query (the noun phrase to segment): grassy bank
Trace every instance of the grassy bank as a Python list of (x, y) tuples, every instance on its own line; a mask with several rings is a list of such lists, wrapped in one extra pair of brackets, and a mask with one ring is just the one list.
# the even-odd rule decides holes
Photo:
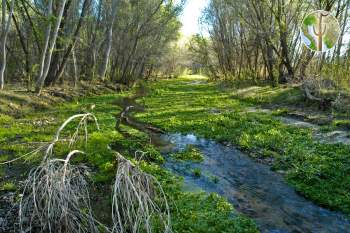
[[(233, 84), (224, 85), (224, 90), (232, 92), (233, 97), (250, 106), (265, 108), (273, 110), (275, 109), (279, 109), (279, 114), (282, 115), (301, 118), (306, 121), (312, 123), (324, 126), (330, 129), (350, 129), (350, 108), (349, 110), (350, 96), (346, 93), (342, 93), (341, 98), (343, 102), (338, 102), (331, 107), (324, 109), (320, 109), (320, 103), (306, 99), (300, 86), (286, 85), (282, 85), (278, 87), (273, 87), (265, 85), (259, 86), (246, 85), (241, 87), (238, 87)], [(324, 90), (322, 92), (324, 96), (336, 96), (335, 93)], [(231, 88), (227, 88), (227, 86), (232, 86)]]
[[(237, 89), (223, 88), (214, 83), (197, 83), (204, 80), (191, 77), (182, 77), (182, 78), (151, 83), (149, 87), (150, 92), (148, 96), (139, 101), (146, 105), (147, 112), (138, 114), (138, 117), (167, 131), (188, 133), (192, 132), (200, 136), (214, 139), (223, 142), (230, 142), (247, 152), (250, 156), (265, 160), (273, 160), (273, 169), (286, 173), (286, 180), (302, 194), (320, 205), (336, 210), (340, 210), (350, 215), (350, 198), (349, 194), (350, 180), (350, 147), (340, 144), (321, 144), (313, 140), (311, 130), (298, 128), (283, 124), (268, 113), (256, 113), (247, 111), (246, 107), (257, 105), (256, 98), (249, 101), (237, 97)], [(274, 93), (286, 93), (281, 90), (275, 90)], [(254, 93), (255, 89), (248, 92)], [(293, 88), (287, 91), (293, 92)]]
[[(122, 94), (108, 94), (75, 99), (75, 101), (52, 106), (45, 110), (28, 112), (25, 116), (14, 118), (3, 113), (0, 116), (0, 154), (1, 161), (11, 160), (37, 147), (42, 142), (51, 141), (56, 130), (69, 116), (79, 113), (92, 112), (96, 115), (102, 131), (96, 132), (94, 128), (89, 128), (90, 134), (87, 147), (82, 145), (80, 149), (87, 152), (87, 157), (77, 157), (74, 162), (87, 164), (91, 169), (90, 179), (93, 186), (92, 199), (98, 202), (92, 204), (95, 208), (95, 213), (100, 221), (110, 222), (110, 216), (107, 212), (111, 203), (111, 197), (105, 193), (111, 193), (111, 186), (116, 170), (115, 158), (113, 152), (107, 148), (108, 145), (132, 159), (134, 151), (138, 149), (148, 152), (147, 159), (139, 164), (142, 169), (157, 177), (163, 186), (170, 202), (173, 228), (175, 232), (190, 233), (210, 232), (214, 233), (225, 232), (257, 232), (255, 224), (250, 220), (237, 214), (226, 200), (214, 194), (209, 195), (202, 193), (190, 193), (182, 191), (182, 179), (163, 169), (161, 165), (164, 160), (157, 150), (149, 142), (148, 136), (143, 133), (125, 126), (121, 127), (128, 133), (128, 137), (115, 130), (116, 117), (122, 109), (116, 103), (124, 96), (133, 94), (130, 92)], [(19, 169), (25, 161), (21, 160), (8, 166), (1, 166), (2, 172), (1, 176), (2, 192), (16, 190), (19, 195), (21, 188), (20, 183), (26, 176), (29, 169), (36, 165), (41, 158), (35, 157), (26, 157), (25, 168)], [(60, 144), (55, 149), (58, 156), (64, 156), (68, 151), (67, 145)], [(63, 134), (63, 138), (73, 133), (74, 124)]]
[(47, 87), (39, 97), (34, 91), (29, 91), (25, 88), (18, 88), (18, 85), (8, 87), (0, 92), (0, 114), (9, 115), (18, 118), (22, 118), (26, 115), (34, 111), (42, 111), (48, 109), (54, 105), (58, 105), (65, 102), (70, 101), (70, 102), (88, 96), (100, 95), (125, 89), (125, 86), (115, 84), (94, 82), (96, 83), (80, 82), (77, 87), (73, 87), (70, 85), (63, 85), (60, 87)]

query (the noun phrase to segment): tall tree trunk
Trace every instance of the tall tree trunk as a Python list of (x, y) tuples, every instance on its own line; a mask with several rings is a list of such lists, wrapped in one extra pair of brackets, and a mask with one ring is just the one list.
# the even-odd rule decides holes
[(0, 72), (0, 90), (4, 89), (4, 84), (5, 80), (4, 79), (7, 60), (6, 53), (6, 45), (8, 33), (10, 29), (10, 26), (13, 13), (15, 0), (12, 0), (10, 10), (7, 19), (6, 18), (6, 0), (2, 0), (2, 25), (1, 32), (0, 45), (1, 49)]
[[(25, 76), (27, 76), (30, 72), (30, 66), (29, 51), (25, 42), (25, 38), (20, 28), (15, 15), (13, 13), (12, 15), (12, 19), (14, 23), (19, 39), (21, 46), (22, 49), (25, 55)], [(9, 11), (11, 11), (11, 6), (10, 6), (7, 1), (7, 6)]]
[(81, 13), (79, 19), (78, 23), (73, 36), (73, 40), (71, 42), (68, 46), (60, 64), (58, 65), (58, 69), (57, 71), (51, 79), (49, 83), (47, 84), (52, 84), (54, 83), (61, 78), (62, 75), (66, 66), (68, 59), (70, 55), (74, 50), (74, 48), (79, 37), (80, 30), (83, 23), (83, 20), (86, 14), (87, 9), (91, 2), (91, 0), (84, 0), (84, 1)]
[(36, 28), (34, 25), (33, 21), (29, 12), (27, 8), (26, 4), (28, 4), (25, 0), (21, 0), (22, 6), (24, 10), (26, 16), (28, 20), (34, 35), (37, 48), (40, 54), (42, 52), (42, 48), (41, 48), (39, 40), (39, 36)]
[(345, 32), (345, 30), (347, 26), (348, 15), (348, 11), (350, 7), (350, 1), (347, 1), (344, 9), (345, 9), (343, 16), (343, 19), (341, 27), (341, 31), (337, 45), (336, 50), (336, 52), (332, 55), (336, 56), (337, 62), (338, 64), (340, 60), (340, 58), (341, 48), (343, 43), (343, 39)]
[(112, 2), (111, 17), (111, 21), (108, 27), (107, 32), (107, 43), (101, 66), (99, 74), (101, 80), (104, 81), (108, 66), (111, 51), (113, 39), (113, 30), (114, 24), (116, 17), (117, 4), (118, 0), (113, 0)]
[(306, 70), (309, 64), (314, 56), (315, 53), (312, 51), (306, 48), (303, 48), (305, 52), (302, 53), (303, 58), (300, 64), (300, 76), (301, 80), (304, 80), (306, 77)]
[[(59, 13), (56, 20), (56, 24), (53, 33), (50, 44), (50, 46), (47, 51), (47, 45), (49, 44), (50, 38), (51, 27), (51, 23), (49, 23), (48, 30), (47, 29), (45, 48), (42, 55), (42, 59), (39, 78), (38, 79), (36, 85), (36, 92), (39, 96), (40, 95), (46, 78), (50, 67), (51, 59), (54, 47), (55, 47), (56, 42), (60, 25), (65, 7), (66, 1), (67, 0), (62, 0), (61, 7), (59, 10)], [(52, 0), (50, 0), (49, 3), (49, 9), (50, 17), (52, 14)]]
[(266, 42), (266, 59), (267, 63), (268, 75), (269, 79), (274, 86), (277, 85), (277, 79), (276, 81), (274, 75), (273, 71), (275, 62), (273, 51), (273, 49), (271, 45), (267, 40)]
[(77, 65), (75, 51), (73, 47), (72, 52), (73, 63), (74, 73), (74, 88), (77, 88), (78, 83), (79, 79), (78, 70)]
[[(55, 47), (51, 61), (50, 66), (47, 77), (44, 84), (45, 86), (49, 86), (54, 84), (56, 80), (55, 81), (55, 77), (58, 72), (60, 68), (60, 63), (62, 50), (64, 50), (65, 43), (64, 41), (59, 39), (56, 44)], [(72, 0), (67, 0), (67, 2), (65, 6), (61, 22), (59, 28), (58, 34), (58, 38), (60, 38), (64, 36), (64, 31), (67, 19), (69, 9), (72, 3)]]
[[(45, 36), (45, 42), (41, 57), (40, 64), (39, 77), (36, 84), (36, 91), (39, 95), (40, 94), (45, 78), (44, 76), (45, 62), (46, 55), (50, 40), (50, 36), (52, 27), (51, 21), (49, 21), (46, 31)], [(49, 0), (48, 6), (47, 15), (48, 18), (52, 16), (52, 14), (53, 0)]]

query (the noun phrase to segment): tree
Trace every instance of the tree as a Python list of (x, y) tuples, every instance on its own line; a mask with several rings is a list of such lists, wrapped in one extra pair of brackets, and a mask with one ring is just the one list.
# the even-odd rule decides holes
[(40, 95), (46, 78), (50, 67), (51, 59), (54, 47), (55, 47), (56, 42), (60, 25), (65, 7), (66, 1), (67, 0), (62, 0), (61, 7), (60, 5), (58, 16), (57, 16), (53, 32), (51, 37), (51, 33), (52, 24), (51, 20), (52, 14), (53, 0), (49, 0), (48, 7), (48, 12), (47, 17), (48, 15), (49, 20), (46, 32), (45, 44), (44, 49), (42, 55), (40, 66), (40, 70), (38, 78), (36, 84), (36, 92), (39, 96)]
[(2, 0), (2, 23), (0, 39), (1, 58), (0, 63), (0, 87), (1, 91), (4, 87), (4, 83), (5, 81), (4, 79), (7, 60), (7, 56), (6, 45), (8, 34), (10, 29), (11, 21), (14, 9), (15, 0), (11, 0), (11, 6), (8, 13), (7, 18), (6, 15), (7, 2), (6, 0)]
[[(2, 69), (8, 63), (6, 74), (10, 76), (11, 82), (27, 82), (30, 90), (34, 83), (35, 90), (39, 95), (46, 86), (60, 85), (68, 81), (77, 84), (77, 80), (87, 80), (93, 82), (102, 80), (115, 82), (131, 85), (137, 80), (149, 75), (149, 70), (162, 72), (160, 61), (169, 50), (169, 45), (178, 38), (178, 32), (180, 28), (178, 17), (182, 9), (184, 1), (166, 0), (141, 0), (137, 1), (121, 0), (38, 0), (34, 1), (28, 0), (20, 0), (11, 2), (7, 0), (9, 4), (6, 10), (6, 1), (2, 2), (4, 6), (1, 11), (7, 11), (3, 15), (8, 23), (13, 20), (14, 26), (13, 30), (2, 23), (2, 30), (7, 29), (7, 33), (1, 33), (11, 38), (7, 43), (2, 43), (3, 35), (1, 39), (1, 48), (10, 51), (6, 62), (1, 64)], [(17, 13), (8, 18), (11, 9)], [(31, 76), (37, 76), (33, 83)], [(2, 72), (3, 77), (6, 72)]]
[(107, 70), (108, 62), (109, 64), (110, 55), (112, 47), (113, 37), (113, 30), (116, 18), (118, 2), (118, 0), (112, 0), (112, 5), (111, 9), (109, 13), (109, 20), (106, 32), (106, 47), (102, 61), (101, 67), (100, 70), (99, 75), (102, 81), (104, 81)]

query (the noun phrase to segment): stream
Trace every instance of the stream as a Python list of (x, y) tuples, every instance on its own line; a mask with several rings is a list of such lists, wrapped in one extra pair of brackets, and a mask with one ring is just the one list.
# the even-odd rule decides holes
[[(249, 157), (233, 147), (223, 145), (207, 139), (199, 138), (194, 135), (169, 134), (158, 136), (165, 146), (163, 150), (163, 154), (184, 150), (187, 145), (193, 145), (202, 151), (204, 155), (204, 161), (199, 163), (178, 161), (172, 159), (166, 155), (167, 160), (165, 167), (176, 174), (184, 177), (186, 189), (194, 191), (199, 188), (209, 193), (215, 192), (223, 196), (235, 207), (237, 211), (246, 215), (255, 220), (261, 232), (278, 233), (294, 233), (299, 232), (326, 233), (343, 233), (350, 232), (350, 221), (346, 219), (344, 215), (320, 207), (307, 200), (295, 192), (293, 188), (286, 184), (282, 176), (270, 170), (269, 166), (258, 163)], [(193, 169), (200, 169), (202, 174), (199, 178), (193, 174)], [(167, 142), (171, 144), (171, 149), (163, 142)]]
[[(202, 190), (208, 193), (214, 192), (226, 198), (235, 208), (239, 212), (255, 220), (261, 232), (266, 233), (350, 233), (350, 221), (344, 215), (318, 206), (300, 195), (286, 183), (281, 175), (270, 170), (269, 166), (257, 162), (232, 146), (226, 146), (211, 140), (197, 137), (192, 134), (166, 134), (151, 126), (138, 121), (130, 115), (131, 111), (142, 111), (142, 107), (135, 102), (135, 98), (124, 98), (120, 104), (124, 109), (120, 116), (121, 122), (148, 133), (151, 137), (151, 142), (159, 148), (166, 159), (165, 167), (177, 175), (184, 177), (184, 190), (189, 191), (197, 191)], [(168, 154), (184, 150), (188, 145), (192, 145), (201, 150), (204, 156), (204, 161), (200, 162), (180, 161), (172, 159)], [(199, 177), (194, 175), (194, 169), (200, 169), (201, 173)]]

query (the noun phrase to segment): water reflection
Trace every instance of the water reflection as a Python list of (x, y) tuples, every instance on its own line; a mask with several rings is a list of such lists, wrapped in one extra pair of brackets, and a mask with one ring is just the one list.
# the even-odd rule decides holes
[[(268, 166), (256, 162), (233, 147), (228, 147), (210, 140), (199, 138), (192, 134), (184, 135), (178, 134), (162, 135), (159, 139), (164, 142), (170, 142), (171, 146), (167, 145), (163, 151), (166, 155), (166, 153), (182, 150), (189, 144), (194, 145), (200, 149), (205, 156), (204, 162), (199, 163), (175, 161), (168, 157), (165, 166), (175, 173), (184, 177), (186, 190), (196, 190), (200, 188), (207, 192), (215, 192), (227, 198), (239, 212), (243, 213), (255, 220), (259, 226), (262, 232), (277, 233), (303, 232), (322, 233), (338, 233), (350, 232), (350, 221), (345, 219), (343, 215), (320, 207), (307, 200), (295, 192), (294, 189), (287, 185), (281, 176), (270, 170)], [(200, 168), (203, 173), (199, 178), (193, 175), (193, 169)]]

